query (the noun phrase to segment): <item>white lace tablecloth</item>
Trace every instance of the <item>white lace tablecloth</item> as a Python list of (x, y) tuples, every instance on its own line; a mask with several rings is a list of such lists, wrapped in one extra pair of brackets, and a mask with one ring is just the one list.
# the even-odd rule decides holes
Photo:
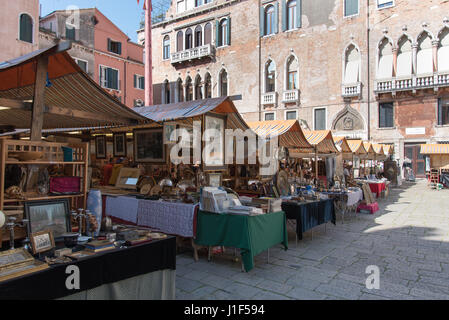
[(127, 221), (137, 224), (137, 216), (139, 200), (134, 197), (120, 196), (117, 197), (107, 196), (106, 201), (106, 207), (105, 211), (106, 215), (118, 218)]
[(174, 203), (163, 201), (139, 200), (139, 203), (137, 211), (137, 223), (138, 225), (157, 229), (164, 233), (186, 237), (193, 237), (194, 234), (193, 229), (194, 222), (195, 204)]
[(348, 198), (346, 206), (352, 206), (356, 204), (360, 201), (363, 200), (363, 192), (360, 188), (359, 190), (355, 191), (348, 192), (347, 194)]

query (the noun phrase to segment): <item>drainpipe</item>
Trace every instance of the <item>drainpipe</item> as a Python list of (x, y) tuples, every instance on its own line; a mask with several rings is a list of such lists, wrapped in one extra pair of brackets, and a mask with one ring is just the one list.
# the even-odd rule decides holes
[(258, 12), (259, 30), (257, 30), (258, 35), (259, 33), (258, 40), (259, 49), (258, 51), (259, 55), (258, 56), (258, 93), (259, 113), (259, 121), (262, 121), (262, 116), (261, 97), (261, 45), (260, 24), (261, 18), (260, 14), (261, 10), (260, 11), (261, 5), (261, 0), (258, 0)]
[(367, 130), (367, 139), (369, 142), (371, 138), (370, 133), (370, 98), (371, 92), (370, 79), (371, 81), (370, 72), (370, 29), (369, 18), (370, 20), (369, 12), (370, 8), (369, 4), (369, 0), (367, 0), (367, 9), (366, 7), (367, 13), (367, 106), (368, 110), (367, 115), (368, 113)]
[(151, 35), (152, 37), (151, 22), (151, 13), (152, 9), (151, 0), (145, 0), (146, 9), (145, 12), (145, 62), (144, 60), (145, 66), (145, 106), (153, 105), (153, 89), (152, 84), (153, 86), (152, 75), (152, 43), (151, 45), (152, 40)]

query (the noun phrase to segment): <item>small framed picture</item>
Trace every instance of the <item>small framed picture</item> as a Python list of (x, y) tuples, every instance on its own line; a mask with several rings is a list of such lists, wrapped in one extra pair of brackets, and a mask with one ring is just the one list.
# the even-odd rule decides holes
[(207, 182), (209, 186), (216, 187), (220, 187), (222, 184), (222, 174), (220, 173), (207, 173)]
[(175, 144), (177, 141), (175, 136), (172, 140), (171, 134), (176, 130), (176, 123), (166, 122), (168, 123), (164, 123), (164, 129), (163, 127), (164, 133), (164, 144)]
[(166, 152), (165, 147), (163, 143), (163, 128), (151, 128), (147, 129), (137, 129), (133, 131), (134, 143), (134, 158), (136, 162), (162, 163), (166, 162)]
[(127, 148), (126, 133), (124, 132), (122, 133), (114, 133), (113, 136), (113, 153), (114, 157), (126, 157), (127, 155)]
[(95, 142), (96, 158), (99, 159), (106, 159), (106, 135), (100, 135), (95, 137)]
[(52, 231), (50, 230), (46, 230), (40, 232), (32, 233), (30, 236), (30, 240), (32, 245), (33, 253), (34, 254), (35, 254), (51, 250), (55, 247), (55, 244)]

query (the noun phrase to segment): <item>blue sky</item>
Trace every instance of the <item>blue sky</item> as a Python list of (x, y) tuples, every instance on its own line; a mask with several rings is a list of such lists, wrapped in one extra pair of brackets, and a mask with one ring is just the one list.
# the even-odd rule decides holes
[(136, 31), (139, 27), (142, 14), (143, 0), (140, 1), (140, 5), (137, 5), (137, 0), (40, 0), (42, 10), (41, 13), (44, 16), (56, 10), (65, 10), (69, 5), (74, 5), (80, 8), (89, 8), (96, 7), (125, 33), (132, 41), (137, 42), (137, 36)]

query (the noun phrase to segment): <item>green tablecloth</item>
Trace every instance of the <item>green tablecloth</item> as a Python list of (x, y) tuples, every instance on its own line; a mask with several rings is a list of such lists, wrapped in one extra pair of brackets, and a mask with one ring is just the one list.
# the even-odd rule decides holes
[(204, 246), (224, 246), (240, 248), (243, 262), (246, 271), (251, 270), (254, 266), (254, 256), (275, 245), (282, 243), (287, 250), (288, 246), (288, 238), (285, 213), (283, 211), (254, 216), (249, 216), (211, 213), (199, 210), (197, 217), (197, 229), (195, 243)]

